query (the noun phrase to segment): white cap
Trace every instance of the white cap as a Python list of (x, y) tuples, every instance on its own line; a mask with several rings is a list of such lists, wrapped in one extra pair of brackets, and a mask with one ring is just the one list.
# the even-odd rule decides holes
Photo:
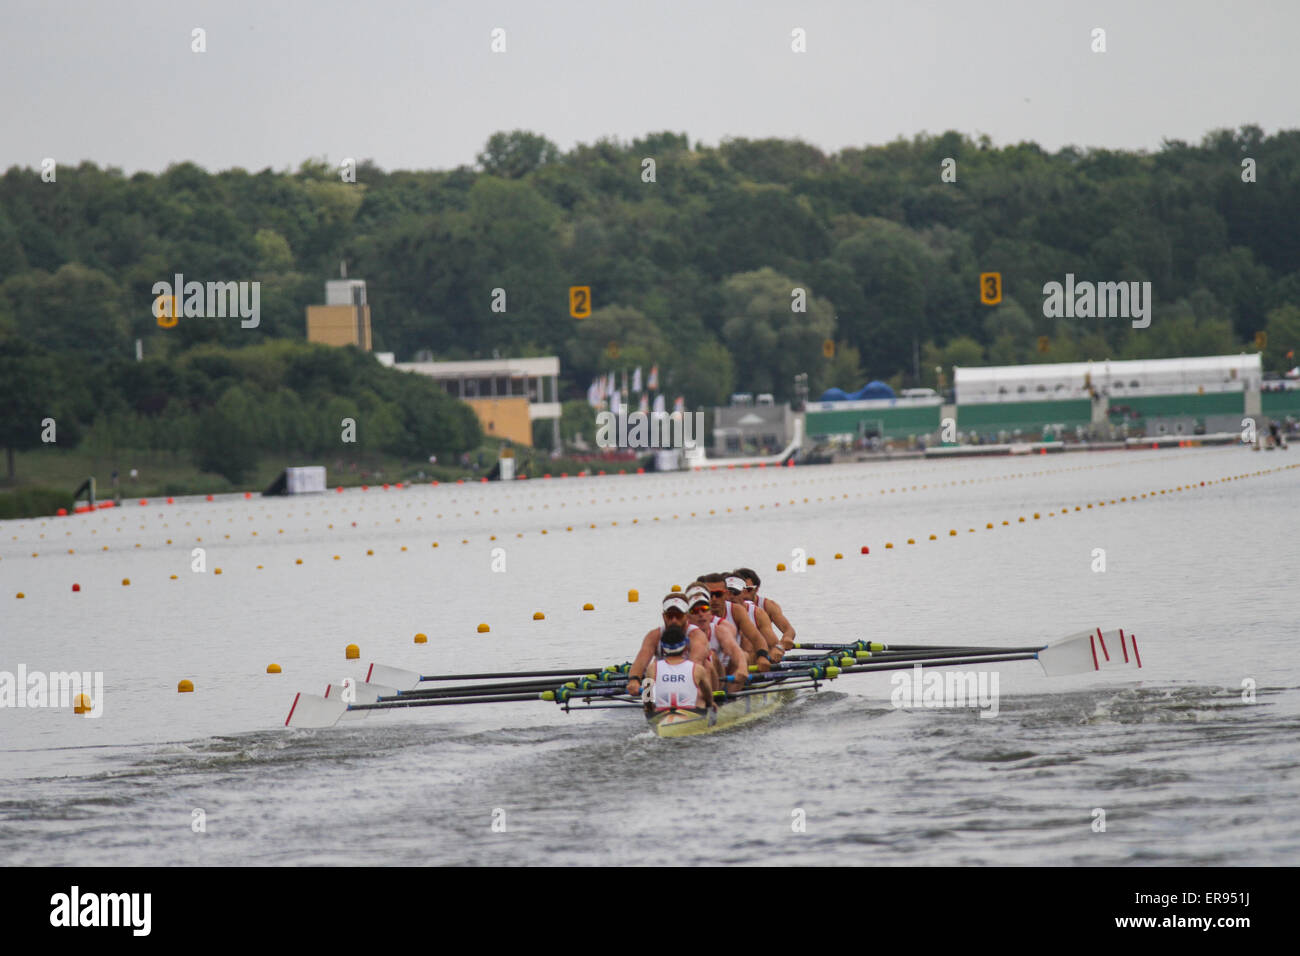
[(748, 586), (744, 580), (738, 576), (728, 576), (725, 580), (726, 587), (731, 590), (742, 591), (746, 590)]
[(662, 610), (666, 612), (673, 609), (679, 610), (684, 614), (688, 612), (688, 605), (686, 599), (677, 595), (673, 595), (664, 599)]

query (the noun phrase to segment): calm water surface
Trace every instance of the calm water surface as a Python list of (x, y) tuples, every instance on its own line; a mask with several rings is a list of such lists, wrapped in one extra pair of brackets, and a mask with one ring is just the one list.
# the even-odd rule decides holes
[[(362, 491), (288, 500), (230, 498), (120, 509), (64, 519), (0, 522), (0, 671), (103, 671), (102, 717), (88, 721), (61, 709), (0, 708), (0, 857), (13, 864), (594, 864), (598, 863), (991, 864), (1300, 864), (1300, 656), (1294, 650), (1300, 478), (1292, 456), (1229, 448), (576, 479)], [(849, 676), (758, 723), (701, 739), (657, 740), (634, 711), (564, 712), (542, 701), (383, 713), (325, 730), (282, 729), (295, 690), (318, 692), (373, 660), (430, 674), (592, 665), (625, 661), (657, 618), (657, 597), (673, 584), (739, 564), (755, 567), (807, 641), (1002, 644), (1040, 643), (1099, 625), (1137, 634), (1143, 653), (1142, 679), (1046, 678), (1032, 661), (1000, 664), (1000, 715), (982, 720), (973, 709), (894, 709), (889, 675)], [(817, 560), (802, 573), (774, 571), (798, 549)], [(206, 573), (192, 571), (192, 548), (206, 548)], [(361, 646), (361, 664), (343, 659), (347, 643)], [(206, 832), (193, 832), (194, 810), (204, 811)], [(193, 680), (194, 694), (176, 694), (179, 679)]]

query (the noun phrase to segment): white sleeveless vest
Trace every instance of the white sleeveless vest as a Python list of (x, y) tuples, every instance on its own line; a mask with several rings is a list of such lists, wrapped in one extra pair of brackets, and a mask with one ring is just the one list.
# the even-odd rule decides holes
[(690, 709), (697, 708), (698, 689), (694, 679), (694, 662), (685, 658), (681, 663), (674, 665), (662, 660), (656, 662), (655, 687), (655, 710), (660, 711)]

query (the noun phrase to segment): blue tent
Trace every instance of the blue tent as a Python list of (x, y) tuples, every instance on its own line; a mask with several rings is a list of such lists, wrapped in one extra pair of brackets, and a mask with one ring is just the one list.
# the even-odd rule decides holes
[(854, 393), (846, 393), (841, 389), (834, 387), (827, 389), (818, 401), (825, 402), (852, 401), (874, 399), (892, 399), (896, 397), (895, 393), (889, 385), (877, 380), (873, 380)]

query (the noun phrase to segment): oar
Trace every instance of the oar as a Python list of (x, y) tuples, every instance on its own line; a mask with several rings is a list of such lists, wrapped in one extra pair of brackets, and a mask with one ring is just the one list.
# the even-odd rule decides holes
[(626, 670), (629, 665), (608, 665), (588, 668), (580, 667), (553, 670), (514, 672), (494, 672), (474, 674), (446, 675), (424, 675), (377, 663), (371, 663), (365, 681), (392, 686), (402, 690), (411, 690), (424, 682), (463, 680), (488, 680), (508, 678), (580, 677), (610, 671)]
[(984, 655), (968, 655), (953, 658), (941, 657), (903, 661), (893, 659), (876, 663), (861, 664), (841, 669), (841, 673), (865, 673), (914, 667), (954, 666), (1024, 660), (1037, 660), (1047, 676), (1060, 676), (1108, 670), (1137, 670), (1143, 666), (1135, 638), (1121, 629), (1105, 632), (1097, 628), (1064, 638), (1030, 652)]
[[(394, 693), (403, 698), (427, 698), (469, 696), (498, 693), (537, 692), (555, 688), (556, 684), (553, 679), (549, 681), (526, 681), (515, 683), (500, 682), (477, 685), (468, 685), (449, 687), (418, 688)], [(568, 681), (565, 686), (582, 687), (592, 687), (625, 685), (627, 681), (595, 681), (585, 678), (579, 681)]]

